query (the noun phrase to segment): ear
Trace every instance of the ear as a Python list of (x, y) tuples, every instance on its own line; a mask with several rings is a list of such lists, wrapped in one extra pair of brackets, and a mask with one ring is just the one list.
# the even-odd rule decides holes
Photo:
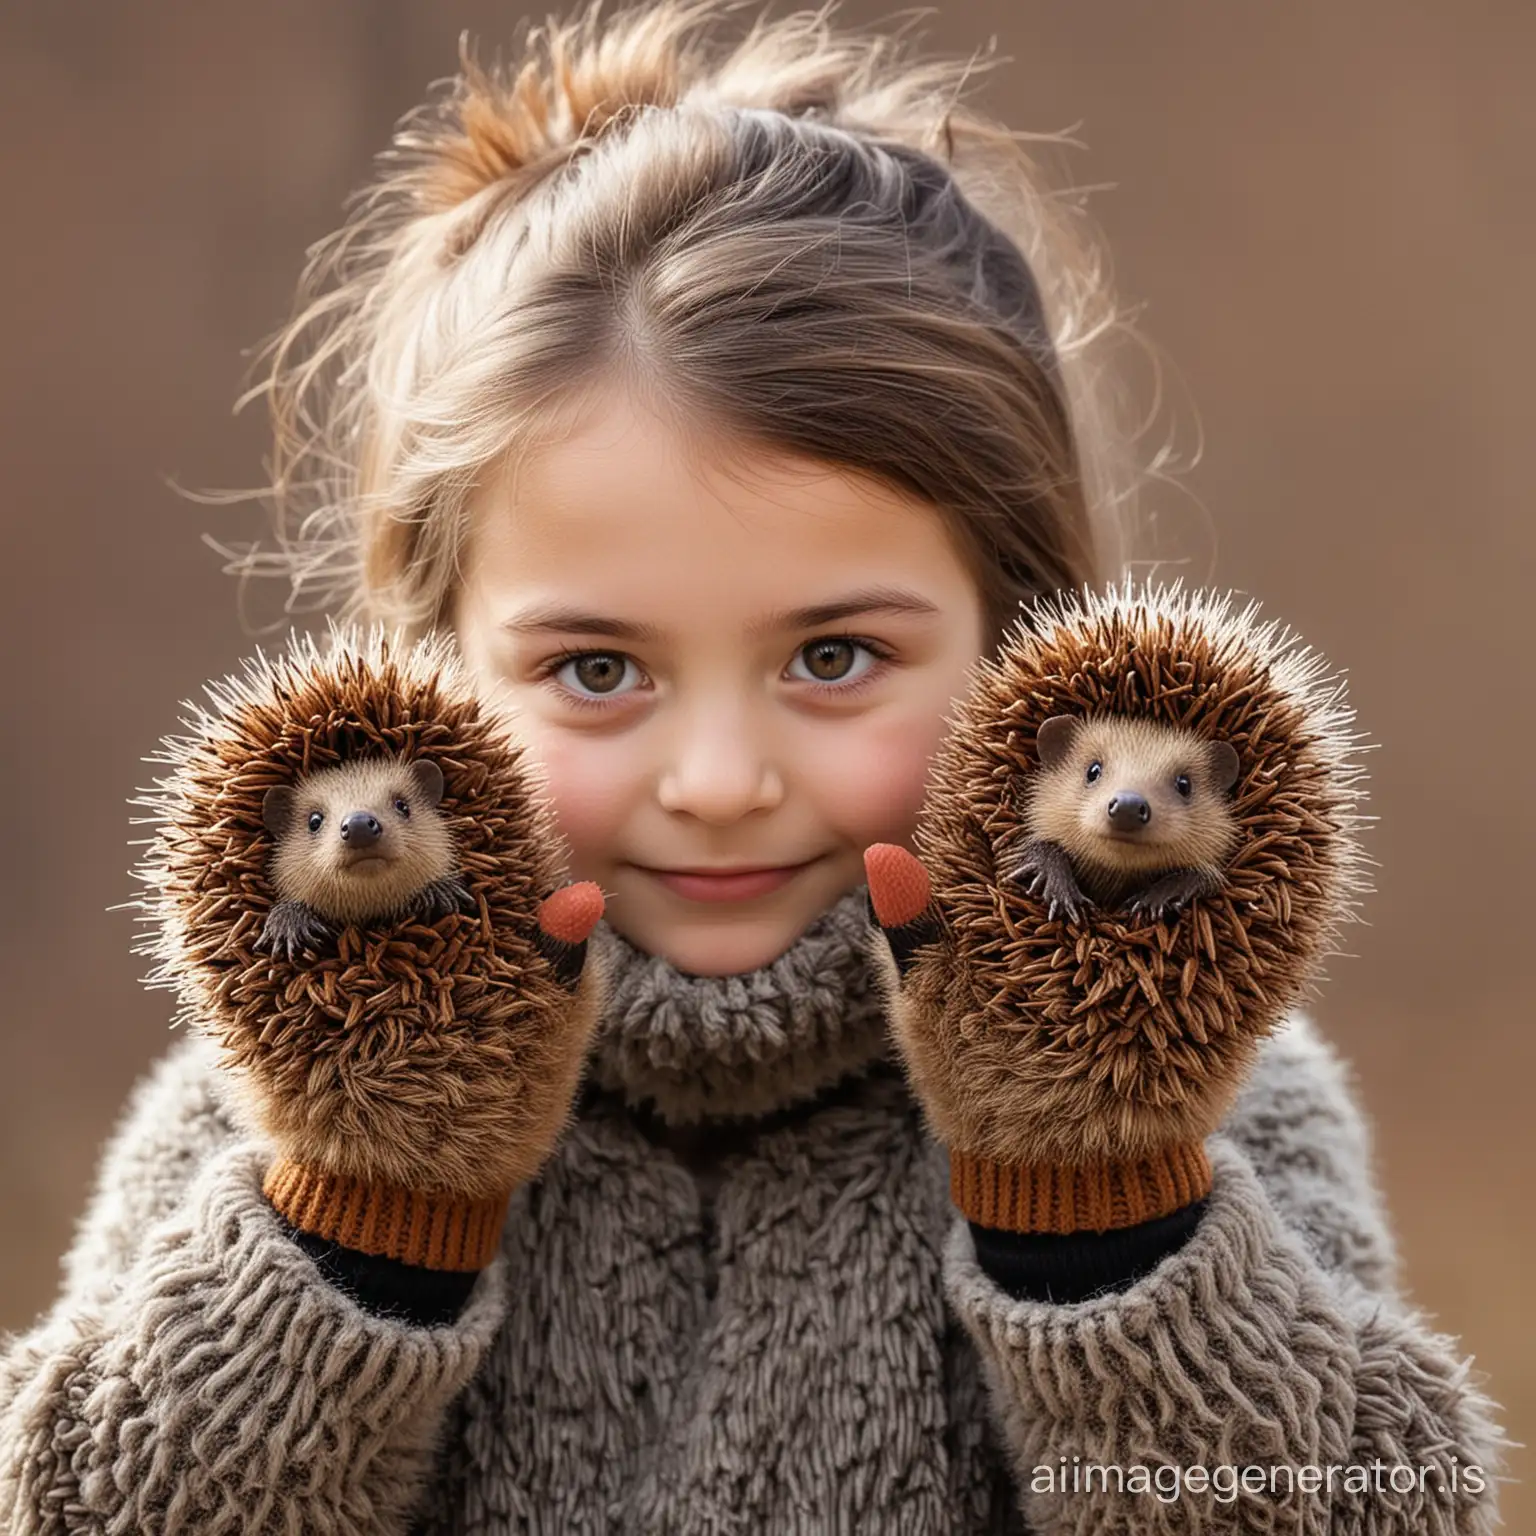
[(444, 790), (444, 778), (441, 770), (432, 759), (418, 758), (410, 764), (410, 774), (415, 784), (429, 805), (435, 806), (441, 801)]
[(1237, 780), (1240, 770), (1239, 757), (1234, 747), (1225, 740), (1210, 743), (1209, 762), (1213, 781), (1221, 791), (1229, 791)]
[(1037, 730), (1037, 751), (1043, 767), (1052, 768), (1065, 759), (1070, 750), (1071, 743), (1082, 723), (1078, 717), (1067, 715), (1058, 715), (1047, 718)]
[(294, 798), (293, 788), (286, 786), (275, 786), (266, 790), (262, 805), (262, 818), (264, 827), (274, 838), (282, 836), (291, 821)]

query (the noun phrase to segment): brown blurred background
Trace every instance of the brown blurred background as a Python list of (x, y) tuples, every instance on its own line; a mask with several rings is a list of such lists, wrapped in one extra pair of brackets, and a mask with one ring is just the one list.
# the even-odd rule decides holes
[[(1528, 481), (1532, 400), (1536, 9), (1523, 3), (1299, 0), (1262, 9), (1216, 1), (948, 0), (926, 23), (936, 46), (967, 52), (994, 34), (1011, 61), (988, 78), (981, 99), (1018, 127), (1076, 130), (1085, 147), (1065, 162), (1108, 236), (1122, 290), (1167, 360), (1179, 444), (1204, 451), (1181, 491), (1153, 493), (1166, 518), (1158, 548), (1192, 579), (1243, 588), (1349, 671), (1361, 723), (1383, 746), (1371, 756), (1378, 888), (1315, 1012), (1355, 1065), (1414, 1298), (1476, 1355), (1516, 1439), (1536, 1426), (1536, 1329), (1531, 1322), (1534, 1026), (1526, 910), (1533, 892), (1531, 670), (1526, 654), (1535, 538)], [(142, 989), (129, 914), (105, 910), (132, 895), (127, 797), (155, 771), (140, 761), (200, 687), (253, 648), (204, 531), (235, 541), (260, 531), (259, 511), (189, 505), (167, 485), (249, 487), (261, 478), (260, 412), (231, 416), (250, 348), (284, 317), (305, 245), (329, 229), (396, 117), (454, 65), (459, 29), (505, 38), (522, 11), (489, 0), (11, 1), (0, 10), (0, 156), (6, 214), (0, 248), (5, 556), (0, 565), (8, 731), (0, 763), (5, 1057), (0, 1089), (0, 1328), (22, 1327), (47, 1305), (102, 1142), (134, 1077), (168, 1045), (169, 997)], [(1505, 1489), (1509, 1529), (1536, 1515), (1536, 1498)], [(276, 587), (253, 601), (255, 620), (279, 612)], [(850, 0), (848, 17), (876, 21), (886, 7)]]

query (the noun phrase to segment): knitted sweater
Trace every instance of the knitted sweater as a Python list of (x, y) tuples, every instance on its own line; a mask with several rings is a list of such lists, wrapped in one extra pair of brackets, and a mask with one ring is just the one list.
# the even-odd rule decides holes
[[(364, 1310), (291, 1239), (261, 1191), (272, 1148), (237, 1130), (212, 1045), (182, 1038), (140, 1079), (107, 1146), (53, 1306), (29, 1331), (0, 1340), (0, 1531), (33, 1533), (322, 1533), (727, 1532), (1484, 1532), (1493, 1528), (1502, 1438), (1454, 1340), (1437, 1334), (1398, 1291), (1395, 1255), (1344, 1065), (1301, 1013), (1265, 1042), (1254, 1074), (1223, 1128), (1206, 1141), (1215, 1183), (1186, 1241), (1130, 1285), (1073, 1304), (1014, 1298), (979, 1264), (971, 1228), (950, 1203), (946, 1163), (892, 1058), (862, 951), (866, 904), (859, 890), (816, 921), (778, 961), (745, 977), (686, 976), (599, 926), (613, 990), (574, 1119), (537, 1179), (514, 1193), (500, 1249), (453, 1322), (429, 1328)], [(1471, 1464), (1484, 1469), (1486, 1491), (1438, 1492)], [(701, 1137), (692, 1160), (658, 1126)], [(1391, 1486), (1396, 1466), (1413, 1467), (1411, 1491)], [(1311, 1492), (1300, 1473), (1341, 1468)]]

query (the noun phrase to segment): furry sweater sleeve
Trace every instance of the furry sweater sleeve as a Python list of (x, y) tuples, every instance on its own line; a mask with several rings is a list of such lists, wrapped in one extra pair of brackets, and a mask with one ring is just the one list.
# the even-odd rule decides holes
[(324, 1279), (261, 1193), (269, 1151), (238, 1135), (211, 1094), (202, 1041), (190, 1038), (168, 1051), (136, 1086), (101, 1160), (99, 1179), (64, 1265), (64, 1284), (52, 1308), (27, 1332), (0, 1339), (0, 1529), (17, 1536), (69, 1531), (242, 1533), (268, 1530), (403, 1533), (453, 1398), (473, 1375), (499, 1327), (504, 1303), (498, 1256), (453, 1326), (420, 1329), (366, 1312)]
[(1223, 1128), (1207, 1142), (1214, 1184), (1198, 1226), (1184, 1245), (1125, 1290), (1066, 1305), (1013, 1299), (979, 1267), (968, 1225), (957, 1213), (945, 1255), (945, 1281), (952, 1304), (980, 1352), (995, 1420), (1008, 1445), (1020, 1503), (1031, 1529), (1048, 1536), (1295, 1530), (1338, 1536), (1488, 1533), (1497, 1521), (1496, 1477), (1507, 1441), (1455, 1340), (1438, 1333), (1398, 1294), (1396, 1253), (1371, 1168), (1368, 1133), (1341, 1059), (1300, 1013), (1264, 1043), (1259, 1065)]

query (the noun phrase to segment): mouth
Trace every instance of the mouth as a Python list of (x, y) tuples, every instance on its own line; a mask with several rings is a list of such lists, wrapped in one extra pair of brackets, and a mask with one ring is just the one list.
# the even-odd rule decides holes
[(343, 872), (349, 874), (357, 873), (372, 874), (386, 866), (391, 862), (386, 856), (379, 854), (360, 854), (347, 857), (342, 866)]
[(1125, 833), (1101, 833), (1099, 843), (1103, 857), (1123, 863), (1144, 863), (1148, 860), (1155, 862), (1167, 858), (1167, 844), (1160, 839), (1147, 834)]
[(782, 888), (802, 872), (819, 862), (818, 858), (793, 865), (773, 866), (734, 866), (726, 868), (661, 869), (638, 865), (633, 867), (686, 900), (705, 902), (745, 900), (768, 894)]

